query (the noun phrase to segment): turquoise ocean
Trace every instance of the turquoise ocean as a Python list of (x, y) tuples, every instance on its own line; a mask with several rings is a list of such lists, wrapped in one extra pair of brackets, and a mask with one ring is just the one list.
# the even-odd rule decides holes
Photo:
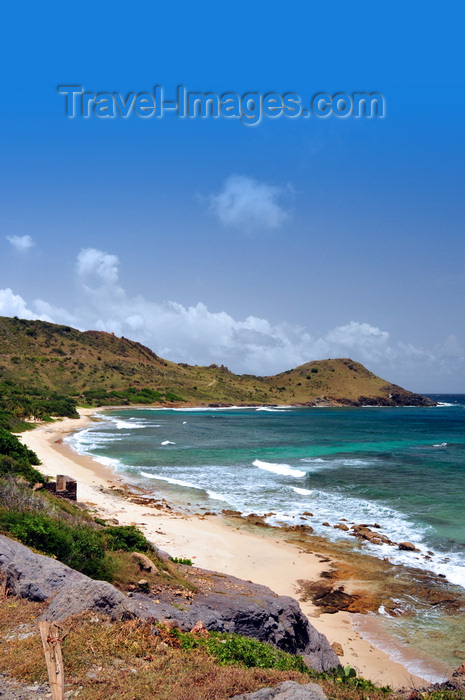
[[(450, 582), (465, 589), (465, 395), (433, 395), (440, 405), (428, 408), (304, 408), (282, 407), (209, 409), (182, 409), (131, 408), (106, 411), (99, 414), (100, 420), (67, 438), (71, 447), (81, 454), (86, 454), (111, 467), (129, 482), (180, 504), (188, 504), (192, 511), (234, 509), (243, 513), (272, 514), (266, 519), (271, 525), (309, 523), (316, 533), (334, 540), (352, 537), (343, 531), (323, 526), (323, 521), (334, 525), (343, 518), (356, 523), (379, 523), (382, 532), (395, 542), (410, 541), (420, 552), (402, 552), (388, 545), (365, 545), (367, 553), (441, 574)], [(456, 623), (438, 613), (419, 620), (417, 646), (427, 634), (428, 625), (438, 630), (438, 640)], [(440, 651), (431, 650), (431, 638), (424, 649), (440, 655), (449, 666), (455, 665), (450, 647), (460, 642), (450, 635), (450, 645), (438, 644)], [(402, 624), (394, 621), (391, 625), (393, 633), (402, 638)], [(304, 512), (312, 512), (311, 519)]]

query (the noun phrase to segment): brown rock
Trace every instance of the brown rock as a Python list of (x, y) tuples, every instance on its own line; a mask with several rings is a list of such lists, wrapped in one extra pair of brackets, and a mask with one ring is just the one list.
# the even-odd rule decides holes
[(320, 579), (320, 580), (312, 582), (306, 582), (303, 587), (304, 599), (310, 599), (317, 606), (323, 608), (323, 612), (328, 613), (335, 613), (341, 610), (347, 610), (352, 609), (358, 599), (358, 595), (350, 595), (344, 592), (344, 587), (334, 588), (331, 583)]
[(364, 539), (374, 544), (380, 545), (384, 543), (392, 545), (392, 541), (389, 538), (382, 534), (377, 532), (373, 532), (370, 528), (364, 525), (357, 525), (352, 527), (353, 532), (350, 534), (361, 539)]
[[(418, 588), (416, 594), (432, 606), (439, 606), (452, 611), (460, 608), (460, 600), (453, 598), (449, 592), (444, 591), (429, 587)], [(465, 658), (464, 656), (458, 658)]]
[(404, 551), (418, 551), (417, 549), (412, 543), (408, 542), (402, 542), (398, 544), (398, 549)]
[(331, 646), (336, 654), (341, 657), (344, 656), (344, 652), (343, 648), (341, 644), (337, 642), (333, 642), (331, 645)]
[(452, 676), (453, 678), (458, 677), (465, 677), (465, 663), (453, 671)]
[(338, 524), (333, 526), (335, 528), (333, 529), (338, 529), (344, 531), (348, 531), (349, 529), (349, 527), (343, 523), (342, 522)]
[(251, 524), (257, 526), (266, 527), (266, 523), (264, 521), (265, 516), (261, 516), (257, 514), (253, 513), (252, 513), (248, 515), (243, 518), (248, 521)]
[(310, 525), (299, 524), (297, 525), (288, 526), (284, 529), (291, 532), (295, 531), (296, 532), (313, 533), (313, 529)]
[(322, 523), (323, 526), (330, 527), (330, 523), (325, 521), (325, 522)]
[(145, 554), (137, 552), (132, 552), (131, 557), (139, 566), (142, 571), (146, 571), (150, 573), (155, 573), (158, 571), (155, 565)]
[[(454, 656), (461, 659), (465, 659), (465, 651), (459, 650), (454, 650), (453, 652)], [(463, 663), (461, 669), (464, 665), (465, 666)], [(454, 673), (455, 675), (455, 670)]]
[(196, 623), (190, 631), (193, 634), (202, 637), (208, 637), (208, 631), (204, 624), (201, 620), (200, 620), (196, 622)]

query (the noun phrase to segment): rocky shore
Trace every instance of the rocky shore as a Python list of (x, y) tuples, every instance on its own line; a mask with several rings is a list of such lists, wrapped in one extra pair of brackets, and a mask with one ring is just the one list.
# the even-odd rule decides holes
[[(252, 515), (246, 518), (236, 511), (225, 511), (220, 518), (206, 510), (196, 514), (183, 512), (161, 497), (157, 498), (128, 487), (108, 469), (87, 457), (77, 455), (62, 441), (66, 433), (83, 427), (91, 417), (93, 409), (83, 410), (81, 421), (65, 420), (56, 424), (39, 427), (23, 436), (23, 441), (40, 455), (46, 474), (66, 473), (78, 481), (78, 497), (96, 516), (125, 525), (136, 524), (154, 544), (176, 557), (190, 557), (198, 567), (270, 587), (280, 595), (294, 597), (299, 596), (303, 612), (319, 632), (325, 634), (330, 643), (342, 646), (344, 664), (351, 664), (366, 677), (380, 683), (400, 687), (413, 678), (417, 686), (425, 683), (418, 671), (413, 673), (368, 641), (360, 637), (355, 626), (359, 624), (353, 613), (377, 612), (382, 605), (388, 613), (407, 615), (414, 613), (409, 598), (423, 575), (424, 588), (437, 591), (425, 603), (426, 609), (446, 597), (457, 611), (462, 608), (460, 593), (439, 577), (411, 567), (397, 566), (366, 553), (364, 543), (371, 545), (366, 537), (380, 537), (383, 533), (371, 523), (349, 523), (341, 519), (327, 526), (347, 528), (355, 535), (334, 543), (311, 532), (312, 513), (306, 513), (308, 523), (287, 527), (269, 527), (261, 516)], [(420, 664), (415, 662), (415, 667), (431, 671), (426, 677), (444, 679), (450, 670), (419, 653)], [(416, 659), (414, 650), (406, 649), (405, 658)], [(315, 589), (308, 585), (319, 582)]]

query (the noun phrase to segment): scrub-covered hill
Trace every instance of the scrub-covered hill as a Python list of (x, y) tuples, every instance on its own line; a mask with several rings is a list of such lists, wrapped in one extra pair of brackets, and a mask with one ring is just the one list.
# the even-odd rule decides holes
[(78, 404), (97, 405), (114, 405), (188, 402), (195, 405), (222, 404), (380, 405), (434, 405), (431, 400), (389, 383), (370, 372), (362, 365), (349, 359), (338, 359), (314, 361), (271, 377), (236, 375), (223, 366), (212, 365), (205, 367), (172, 362), (159, 357), (151, 350), (137, 342), (100, 331), (82, 332), (67, 326), (15, 318), (0, 317), (0, 408), (14, 414), (18, 418), (35, 415), (39, 418), (49, 414), (72, 415), (74, 399)]

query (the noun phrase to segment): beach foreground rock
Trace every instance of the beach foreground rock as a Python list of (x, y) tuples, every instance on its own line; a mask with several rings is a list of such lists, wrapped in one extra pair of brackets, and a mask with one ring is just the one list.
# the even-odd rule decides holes
[(327, 700), (327, 697), (321, 687), (314, 683), (301, 685), (293, 681), (285, 681), (273, 687), (264, 688), (252, 693), (242, 694), (234, 696), (231, 700)]
[[(180, 607), (169, 593), (157, 594), (157, 598), (137, 592), (130, 598), (107, 582), (95, 581), (52, 558), (36, 554), (20, 543), (0, 534), (0, 571), (6, 575), (6, 584), (11, 593), (35, 601), (50, 601), (43, 618), (55, 622), (85, 611), (94, 611), (107, 614), (114, 619), (135, 617), (147, 620), (166, 621), (184, 631), (190, 631), (200, 620), (207, 630), (236, 633), (270, 643), (285, 651), (302, 655), (311, 667), (321, 672), (338, 666), (338, 658), (325, 637), (309, 624), (297, 601), (292, 598), (275, 594), (269, 588), (239, 579), (197, 569), (201, 586), (190, 602)], [(208, 584), (202, 585), (202, 577)]]

